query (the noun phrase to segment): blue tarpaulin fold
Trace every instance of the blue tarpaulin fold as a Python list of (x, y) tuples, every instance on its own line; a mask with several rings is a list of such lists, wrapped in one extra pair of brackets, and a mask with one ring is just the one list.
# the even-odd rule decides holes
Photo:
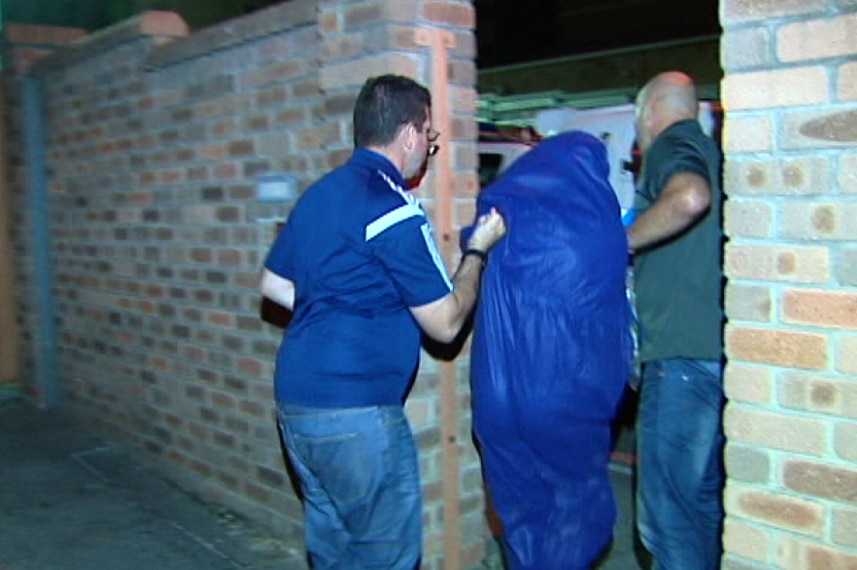
[[(571, 570), (588, 568), (610, 542), (617, 513), (608, 471), (611, 436), (610, 426), (629, 376), (632, 346), (629, 331), (629, 309), (626, 297), (627, 243), (617, 200), (609, 182), (606, 148), (597, 138), (578, 130), (546, 139), (514, 163), (499, 180), (482, 190), (477, 202), (477, 217), (496, 207), (506, 219), (507, 235), (490, 251), (475, 317), (471, 362), (474, 431), (479, 444), (486, 481), (503, 527), (508, 563), (512, 569)], [(462, 231), (462, 246), (472, 231), (472, 226)]]

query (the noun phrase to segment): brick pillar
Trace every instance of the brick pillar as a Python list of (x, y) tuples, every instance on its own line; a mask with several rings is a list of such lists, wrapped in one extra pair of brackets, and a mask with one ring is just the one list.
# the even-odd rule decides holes
[(857, 567), (857, 246), (857, 155), (854, 150), (857, 139), (857, 18), (853, 2), (817, 0), (775, 2), (767, 0), (722, 0), (721, 15), (724, 30), (722, 57), (725, 74), (722, 89), (726, 118), (724, 136), (726, 206), (724, 210), (727, 326), (724, 336), (728, 361), (725, 380), (729, 402), (725, 415), (727, 476), (724, 568), (831, 569)]

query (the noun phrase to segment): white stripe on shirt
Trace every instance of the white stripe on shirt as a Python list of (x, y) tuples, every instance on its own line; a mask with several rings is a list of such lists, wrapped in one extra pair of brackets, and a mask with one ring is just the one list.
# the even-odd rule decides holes
[(426, 221), (421, 227), (424, 239), (434, 262), (434, 263), (441, 274), (449, 290), (453, 291), (453, 286), (448, 276), (446, 269), (435, 241), (433, 237), (433, 232), (430, 224)]
[[(385, 180), (390, 188), (405, 200), (405, 204), (381, 216), (368, 224), (365, 230), (365, 238), (367, 242), (398, 223), (416, 216), (426, 218), (425, 213), (418, 199), (410, 193), (404, 190), (382, 171), (378, 170), (378, 174)], [(433, 235), (433, 231), (428, 219), (421, 226), (421, 230), (426, 246), (435, 265), (451, 292), (453, 288)]]
[(365, 240), (369, 241), (384, 231), (400, 222), (415, 216), (425, 216), (422, 210), (417, 204), (405, 204), (381, 216), (366, 226), (365, 233)]
[(402, 188), (387, 175), (383, 171), (377, 170), (378, 175), (388, 184), (389, 188), (397, 194), (404, 200), (405, 204), (381, 216), (367, 225), (365, 231), (365, 240), (368, 241), (398, 223), (415, 216), (421, 216), (425, 217), (425, 213), (416, 197)]

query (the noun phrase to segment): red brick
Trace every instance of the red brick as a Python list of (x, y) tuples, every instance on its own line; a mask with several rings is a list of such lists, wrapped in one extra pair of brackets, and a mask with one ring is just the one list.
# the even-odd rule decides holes
[(760, 152), (771, 151), (774, 145), (773, 138), (773, 125), (771, 117), (765, 115), (737, 116), (733, 117), (728, 115), (724, 122), (723, 145), (724, 150), (727, 154), (751, 152)]
[(729, 283), (726, 287), (725, 300), (726, 312), (731, 322), (736, 320), (743, 321), (770, 322), (772, 314), (772, 293), (770, 287), (758, 285), (747, 285), (740, 283)]
[(817, 456), (824, 456), (828, 450), (827, 431), (827, 422), (821, 419), (810, 418), (793, 414), (762, 411), (740, 404), (729, 404), (725, 412), (724, 429), (732, 442), (750, 444), (772, 449), (802, 453)]
[(844, 506), (840, 507), (834, 507), (832, 525), (832, 537), (834, 542), (841, 545), (852, 548), (857, 548), (857, 509), (851, 509)]
[(724, 178), (731, 196), (805, 196), (823, 194), (830, 191), (831, 173), (835, 168), (828, 157), (808, 155), (780, 160), (755, 158), (751, 160), (743, 160), (733, 159), (726, 162), (724, 173)]
[(381, 5), (377, 3), (365, 3), (351, 7), (347, 7), (344, 14), (344, 31), (352, 31), (356, 28), (366, 27), (370, 25), (379, 23), (384, 20), (385, 14)]
[(191, 248), (189, 259), (194, 262), (207, 264), (213, 260), (213, 253), (211, 249), (206, 247)]
[(783, 293), (783, 313), (785, 322), (816, 325), (829, 327), (857, 329), (857, 293), (836, 292), (812, 290), (789, 289)]
[(726, 470), (730, 478), (745, 482), (769, 485), (773, 482), (771, 478), (773, 474), (771, 452), (751, 446), (727, 442), (725, 453), (725, 460)]
[(838, 335), (836, 340), (835, 349), (835, 356), (836, 360), (835, 365), (836, 371), (842, 373), (857, 376), (857, 336), (849, 335)]
[(722, 43), (721, 48), (723, 55), (723, 67), (730, 72), (747, 67), (755, 67), (768, 66), (772, 63), (771, 34), (768, 29), (760, 27), (737, 30), (730, 30), (727, 41)]
[(851, 14), (842, 14), (834, 18), (828, 18), (799, 22), (782, 26), (778, 32), (777, 49), (779, 58), (785, 62), (803, 61), (857, 54), (857, 34), (855, 30), (857, 26), (857, 14)]
[(342, 12), (338, 9), (324, 9), (319, 17), (319, 26), (321, 34), (331, 34), (342, 30)]
[(386, 18), (391, 21), (396, 22), (414, 23), (419, 21), (418, 11), (420, 2), (412, 0), (385, 0), (384, 5)]
[(857, 110), (851, 109), (822, 108), (822, 110), (785, 112), (781, 119), (782, 125), (780, 129), (780, 149), (785, 150), (819, 149), (828, 148), (853, 148), (857, 137)]
[(238, 141), (234, 141), (227, 143), (227, 154), (231, 157), (246, 157), (255, 155), (255, 145), (253, 140), (240, 140)]
[(760, 404), (774, 404), (774, 387), (773, 374), (770, 368), (729, 361), (724, 374), (724, 385), (727, 396), (731, 401)]
[(474, 8), (471, 3), (427, 1), (424, 5), (423, 12), (424, 17), (428, 22), (472, 29), (476, 24), (476, 13)]
[(214, 178), (221, 181), (226, 180), (234, 180), (238, 179), (241, 171), (241, 169), (239, 165), (235, 163), (220, 163), (214, 166), (213, 172)]
[(176, 37), (182, 37), (188, 35), (189, 31), (188, 25), (177, 13), (166, 11), (147, 11), (142, 14), (140, 24), (140, 32), (146, 35)]
[(762, 563), (770, 562), (771, 541), (770, 532), (758, 526), (736, 520), (728, 519), (724, 523), (723, 540), (724, 547), (729, 553)]
[(764, 109), (802, 105), (815, 105), (827, 103), (829, 99), (829, 83), (828, 72), (823, 66), (781, 69), (728, 74), (722, 82), (722, 98), (724, 107), (733, 110)]
[(801, 14), (810, 14), (824, 12), (827, 8), (827, 0), (723, 0), (721, 7), (722, 19), (728, 24), (742, 22), (773, 19)]
[(808, 496), (829, 499), (841, 503), (857, 504), (857, 470), (847, 469), (819, 463), (788, 458), (783, 466), (782, 476), (785, 487)]
[(839, 178), (838, 180), (840, 192), (847, 194), (857, 194), (857, 154), (850, 154), (842, 157), (839, 164)]
[(333, 124), (315, 128), (304, 129), (298, 133), (298, 142), (297, 147), (300, 149), (320, 149), (339, 141), (340, 133), (337, 125)]
[(829, 359), (826, 335), (771, 329), (762, 329), (728, 326), (726, 336), (726, 351), (729, 358), (779, 366), (818, 370), (827, 368)]
[(857, 556), (840, 549), (798, 538), (793, 536), (783, 535), (778, 539), (775, 547), (776, 557), (776, 568), (782, 568), (786, 570), (855, 570), (857, 566)]
[(767, 238), (772, 237), (774, 214), (774, 209), (771, 204), (757, 200), (751, 200), (729, 199), (724, 205), (724, 231), (731, 237), (756, 238)]
[(235, 314), (221, 311), (210, 312), (208, 316), (207, 322), (213, 326), (227, 328), (235, 328)]
[(410, 51), (419, 49), (419, 45), (416, 39), (418, 28), (411, 26), (391, 26), (389, 31), (390, 33), (390, 40), (388, 43), (389, 48)]
[(68, 45), (85, 37), (87, 34), (86, 30), (78, 28), (59, 27), (15, 23), (4, 26), (4, 34), (8, 43), (13, 44), (37, 44), (63, 46)]
[(819, 503), (783, 494), (775, 493), (766, 490), (747, 487), (736, 483), (730, 483), (726, 488), (724, 504), (730, 517), (735, 516), (814, 536), (821, 536), (824, 526), (824, 509)]
[(228, 394), (216, 391), (212, 391), (210, 394), (210, 398), (213, 405), (218, 408), (225, 410), (231, 410), (236, 408), (236, 402), (235, 398)]
[(857, 570), (857, 555), (840, 550), (821, 545), (809, 545), (806, 550), (807, 557), (806, 568), (809, 570)]
[(857, 423), (851, 422), (841, 422), (836, 424), (834, 429), (833, 444), (835, 450), (838, 457), (857, 466)]
[(840, 66), (838, 70), (838, 100), (847, 102), (857, 101), (857, 61), (850, 61)]
[(471, 200), (469, 201), (464, 201), (456, 202), (455, 207), (454, 205), (455, 211), (453, 218), (453, 227), (460, 228), (472, 224), (474, 220), (476, 211), (474, 202)]
[(221, 266), (232, 267), (240, 265), (243, 261), (243, 252), (240, 250), (232, 248), (228, 249), (219, 249), (216, 254), (217, 264)]
[(344, 59), (352, 59), (369, 52), (368, 48), (365, 44), (363, 34), (350, 34), (333, 36), (323, 40), (320, 50), (320, 58), (324, 61), (332, 61)]
[(725, 269), (729, 278), (763, 280), (781, 282), (806, 283), (827, 283), (830, 278), (831, 264), (829, 248), (818, 246), (757, 245), (742, 245), (735, 243), (728, 243), (725, 248)]
[(202, 145), (198, 152), (201, 159), (212, 161), (220, 160), (226, 157), (227, 153), (227, 148), (226, 143), (220, 142), (213, 143)]
[(781, 235), (786, 238), (804, 240), (833, 240), (852, 241), (857, 240), (857, 221), (854, 216), (857, 215), (857, 203), (842, 201), (828, 201), (826, 202), (792, 202), (783, 204), (780, 219)]
[(813, 412), (836, 415), (851, 418), (857, 418), (857, 383), (832, 377), (822, 376), (789, 371), (782, 374), (781, 381), (780, 401), (783, 407)]

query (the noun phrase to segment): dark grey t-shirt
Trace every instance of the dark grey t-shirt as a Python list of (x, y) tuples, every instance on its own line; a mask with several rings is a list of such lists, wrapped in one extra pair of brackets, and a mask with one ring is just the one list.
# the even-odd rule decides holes
[(653, 204), (673, 174), (687, 172), (699, 175), (708, 180), (712, 192), (710, 209), (704, 217), (681, 235), (635, 256), (634, 287), (641, 326), (640, 360), (644, 362), (669, 358), (720, 359), (722, 351), (722, 307), (721, 154), (715, 142), (703, 132), (697, 120), (685, 120), (671, 126), (657, 138), (647, 152), (638, 186), (635, 207), (641, 212)]

